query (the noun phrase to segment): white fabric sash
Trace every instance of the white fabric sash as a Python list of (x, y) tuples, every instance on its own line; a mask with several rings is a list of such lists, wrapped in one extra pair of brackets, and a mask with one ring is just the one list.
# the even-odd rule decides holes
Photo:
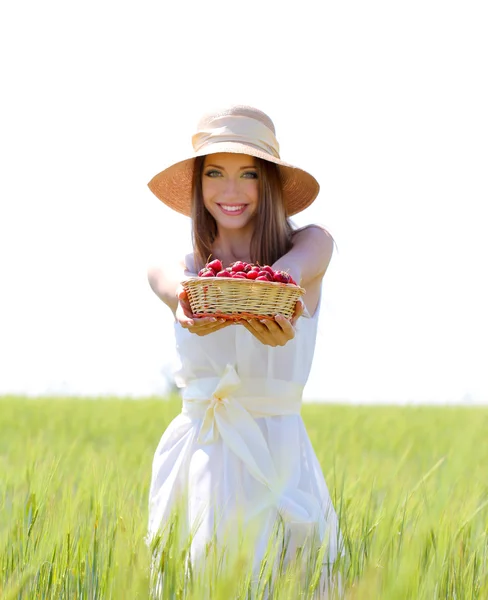
[(283, 380), (257, 379), (241, 380), (232, 364), (227, 366), (221, 378), (202, 378), (191, 381), (183, 391), (183, 413), (190, 417), (203, 419), (197, 442), (207, 445), (218, 440), (220, 435), (225, 444), (243, 461), (250, 473), (270, 490), (272, 502), (286, 521), (311, 525), (317, 524), (322, 535), (324, 530), (324, 518), (318, 500), (312, 494), (296, 489), (290, 489), (286, 481), (280, 481), (266, 440), (255, 419), (261, 417), (300, 414), (303, 386)]
[(192, 418), (202, 418), (203, 422), (198, 439), (199, 443), (204, 444), (215, 442), (220, 435), (229, 448), (243, 461), (252, 475), (259, 481), (271, 489), (277, 478), (276, 472), (268, 446), (261, 430), (254, 419), (260, 417), (300, 414), (302, 386), (282, 380), (248, 379), (242, 382), (233, 365), (227, 365), (222, 378), (203, 378), (190, 381), (183, 393), (183, 413)]

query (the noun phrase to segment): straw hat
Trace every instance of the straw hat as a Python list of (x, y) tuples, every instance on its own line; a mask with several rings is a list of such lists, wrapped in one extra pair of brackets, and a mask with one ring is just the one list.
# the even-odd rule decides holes
[(195, 157), (218, 153), (236, 153), (250, 155), (279, 165), (283, 188), (284, 199), (288, 216), (298, 213), (310, 205), (318, 195), (320, 185), (311, 174), (280, 159), (278, 142), (275, 136), (274, 124), (266, 114), (259, 110), (249, 106), (236, 105), (206, 114), (199, 121), (196, 132), (192, 138), (194, 152), (192, 156), (170, 166), (155, 176), (148, 184), (151, 191), (163, 202), (171, 208), (187, 216), (191, 216), (193, 165)]

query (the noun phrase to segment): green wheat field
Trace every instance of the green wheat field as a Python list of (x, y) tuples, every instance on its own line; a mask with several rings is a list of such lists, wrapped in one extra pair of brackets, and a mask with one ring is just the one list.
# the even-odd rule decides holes
[[(5, 397), (0, 399), (0, 599), (149, 599), (150, 552), (145, 543), (148, 493), (152, 456), (165, 428), (180, 409), (179, 399), (32, 399)], [(383, 407), (304, 404), (302, 414), (339, 515), (347, 553), (336, 565), (342, 576), (344, 597), (359, 600), (380, 599), (488, 599), (488, 407)], [(165, 575), (163, 598), (219, 599), (250, 598), (245, 576), (245, 557), (228, 572), (220, 572), (211, 564), (204, 579), (184, 577), (184, 551), (168, 542), (161, 559)], [(268, 580), (258, 598), (313, 598), (314, 576), (300, 587), (290, 571)]]

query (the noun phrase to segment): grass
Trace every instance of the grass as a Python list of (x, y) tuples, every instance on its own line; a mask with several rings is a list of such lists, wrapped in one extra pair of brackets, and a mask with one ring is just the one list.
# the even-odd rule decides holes
[[(100, 399), (32, 399), (0, 398), (0, 599), (148, 599), (150, 553), (145, 543), (148, 489), (152, 456), (164, 429), (180, 409), (179, 401)], [(347, 598), (364, 600), (375, 599), (488, 599), (488, 408), (448, 407), (361, 407), (308, 404), (301, 411), (340, 518), (347, 553), (340, 565)], [(218, 576), (209, 568), (204, 581), (190, 586), (183, 576), (184, 557), (169, 545), (164, 556), (167, 589), (163, 598), (226, 599), (245, 596), (245, 553), (231, 570)], [(308, 598), (307, 586), (300, 588), (293, 572), (271, 581), (275, 598)]]

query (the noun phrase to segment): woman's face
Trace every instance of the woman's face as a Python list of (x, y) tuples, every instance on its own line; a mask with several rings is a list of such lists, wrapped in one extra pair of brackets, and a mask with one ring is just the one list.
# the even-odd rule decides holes
[(206, 156), (204, 162), (202, 177), (202, 183), (203, 201), (205, 206), (220, 227), (230, 229), (239, 229), (245, 227), (251, 220), (257, 211), (259, 190), (258, 173), (254, 157), (242, 154), (220, 153)]

